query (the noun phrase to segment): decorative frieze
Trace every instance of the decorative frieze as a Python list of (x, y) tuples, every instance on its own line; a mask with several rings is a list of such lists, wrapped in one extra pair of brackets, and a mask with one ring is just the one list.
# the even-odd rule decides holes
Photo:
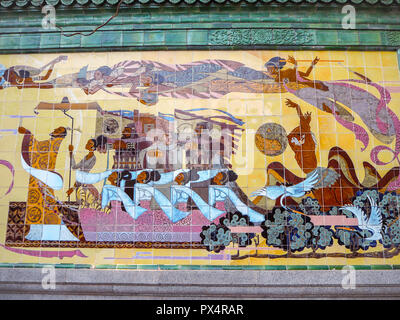
[(210, 45), (298, 45), (315, 44), (315, 36), (313, 31), (298, 29), (231, 29), (229, 30), (223, 29), (212, 31), (209, 38)]

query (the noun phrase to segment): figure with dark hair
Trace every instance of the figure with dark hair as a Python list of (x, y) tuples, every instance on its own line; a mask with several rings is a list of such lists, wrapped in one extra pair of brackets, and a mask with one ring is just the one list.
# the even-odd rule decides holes
[[(142, 184), (149, 184), (152, 182), (159, 181), (161, 177), (160, 173), (156, 171), (148, 171), (144, 170), (137, 174), (136, 179), (133, 179), (131, 174), (129, 177), (125, 174), (120, 175), (120, 177), (118, 180), (118, 187), (121, 187), (120, 181), (125, 179), (125, 182), (123, 186), (122, 186), (126, 194), (133, 200), (135, 200), (135, 186), (137, 183)], [(129, 171), (122, 171), (122, 173), (127, 172), (129, 173)]]
[[(349, 79), (330, 81), (312, 80), (308, 78), (315, 65), (319, 62), (319, 58), (315, 58), (306, 72), (300, 71), (298, 67), (297, 62), (293, 57), (289, 56), (287, 60), (279, 57), (272, 58), (266, 65), (268, 75), (273, 78), (276, 84), (280, 86), (280, 92), (286, 92), (290, 93), (321, 110), (326, 112), (332, 114), (339, 123), (354, 133), (357, 139), (364, 144), (364, 150), (367, 146), (369, 141), (367, 131), (360, 126), (354, 123), (355, 119), (352, 113), (347, 110), (347, 108), (359, 116), (372, 134), (380, 141), (386, 144), (390, 144), (394, 139), (396, 135), (396, 128), (395, 124), (398, 119), (388, 107), (390, 100), (390, 90), (373, 81), (367, 77), (349, 69), (349, 71), (361, 79)], [(284, 68), (287, 61), (294, 66), (291, 68)], [(364, 84), (368, 86), (367, 90), (356, 84)], [(373, 92), (378, 89), (378, 96)]]
[[(168, 181), (167, 183), (159, 184), (154, 184), (154, 188), (155, 188), (165, 196), (166, 198), (171, 199), (171, 187), (175, 185), (186, 185), (190, 182), (191, 176), (190, 171), (179, 170), (180, 172), (176, 174), (175, 179), (171, 173), (174, 174), (174, 172), (170, 172), (167, 174), (170, 174), (171, 178), (166, 181)], [(150, 209), (153, 210), (160, 210), (160, 207), (154, 197), (152, 197), (151, 200), (150, 205)]]
[(170, 193), (171, 205), (175, 207), (176, 205), (180, 204), (186, 204), (187, 216), (194, 210), (198, 210), (210, 221), (212, 221), (223, 214), (224, 214), (224, 211), (209, 205), (207, 201), (199, 194), (194, 191), (192, 187), (192, 182), (197, 183), (202, 181), (209, 180), (215, 173), (211, 170), (198, 171), (196, 170), (192, 170), (188, 171), (183, 171), (176, 175), (174, 182), (170, 187)]
[(211, 183), (213, 185), (225, 185), (229, 182), (233, 182), (237, 180), (238, 176), (234, 171), (230, 170), (226, 171), (222, 171), (215, 175)]
[(234, 171), (230, 170), (226, 171), (222, 171), (215, 175), (212, 180), (208, 190), (209, 192), (209, 197), (208, 202), (210, 206), (215, 206), (217, 201), (225, 203), (225, 211), (228, 203), (235, 208), (244, 215), (249, 216), (251, 222), (261, 222), (265, 220), (265, 215), (253, 209), (243, 202), (236, 189), (235, 181), (237, 180), (238, 176)]
[(88, 95), (96, 93), (98, 91), (106, 86), (109, 86), (113, 79), (112, 72), (114, 70), (107, 66), (103, 66), (101, 67), (100, 67), (94, 71), (93, 78), (87, 79), (86, 80), (86, 75), (85, 73), (85, 77), (78, 77), (77, 81), (81, 86), (82, 90)]
[[(224, 185), (228, 182), (231, 181), (235, 181), (238, 177), (234, 171), (230, 170), (228, 171), (220, 171), (213, 176), (209, 180), (191, 184), (191, 186), (194, 192), (198, 193), (206, 202), (209, 202), (209, 186), (212, 185)], [(188, 203), (188, 207), (192, 209), (192, 210), (197, 209), (198, 209), (191, 199), (189, 199)]]
[[(275, 81), (281, 84), (282, 88), (282, 92), (286, 92), (285, 83), (287, 87), (293, 84), (298, 84), (297, 76), (299, 75), (305, 80), (301, 82), (301, 86), (306, 86), (322, 90), (327, 91), (328, 89), (321, 81), (311, 80), (307, 78), (310, 74), (314, 67), (320, 59), (317, 57), (314, 59), (309, 68), (305, 72), (298, 70), (297, 62), (291, 55), (286, 59), (279, 57), (275, 57), (270, 59), (265, 65), (268, 75), (272, 77)], [(293, 68), (283, 68), (288, 62), (293, 64)]]
[(187, 172), (181, 172), (175, 177), (174, 182), (178, 184), (179, 185), (186, 185), (192, 180), (196, 181), (199, 177), (195, 170), (191, 170)]
[(135, 185), (140, 184), (144, 186), (152, 180), (156, 180), (160, 178), (160, 175), (148, 172), (138, 171), (130, 171), (126, 170), (122, 171), (118, 170), (110, 173), (107, 179), (110, 184), (105, 184), (103, 187), (101, 199), (101, 203), (103, 210), (112, 200), (121, 202), (121, 206), (122, 210), (128, 213), (132, 218), (137, 219), (142, 214), (147, 211), (147, 209), (140, 207), (140, 199), (136, 195), (137, 191)]
[(106, 136), (102, 135), (99, 136), (95, 138), (96, 146), (96, 151), (100, 152), (101, 153), (106, 153), (107, 149), (107, 144), (108, 140)]
[[(76, 163), (73, 153), (74, 148), (73, 145), (69, 145), (69, 153), (71, 160), (71, 169), (78, 170), (86, 172), (90, 172), (96, 163), (96, 157), (94, 153), (97, 147), (97, 141), (94, 139), (89, 139), (86, 144), (85, 148), (89, 153), (78, 163)], [(79, 187), (88, 188), (94, 195), (94, 196), (98, 198), (99, 194), (96, 188), (92, 185), (83, 185), (78, 182), (75, 182), (74, 186), (70, 188), (67, 192), (67, 196), (70, 196), (75, 189), (76, 191)]]
[[(53, 88), (52, 84), (44, 82), (35, 82), (38, 81), (44, 81), (48, 80), (52, 73), (54, 68), (54, 65), (64, 60), (67, 60), (68, 56), (60, 56), (40, 68), (22, 65), (16, 65), (6, 69), (0, 64), (0, 89), (7, 87), (17, 87), (18, 89), (27, 88)], [(43, 76), (40, 75), (47, 69), (47, 73)]]
[(137, 183), (146, 184), (147, 184), (150, 182), (158, 181), (159, 180), (161, 176), (159, 172), (154, 170), (152, 171), (148, 171), (144, 170), (139, 174), (138, 175), (136, 179)]

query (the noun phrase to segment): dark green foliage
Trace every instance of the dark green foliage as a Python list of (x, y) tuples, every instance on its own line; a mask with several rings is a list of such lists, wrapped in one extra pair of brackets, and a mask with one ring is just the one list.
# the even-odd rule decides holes
[[(224, 225), (227, 227), (231, 226), (235, 227), (240, 226), (251, 226), (255, 225), (253, 223), (249, 221), (249, 217), (247, 216), (242, 215), (239, 211), (233, 213), (229, 213), (224, 217), (220, 219), (220, 224)], [(255, 233), (236, 233), (232, 234), (232, 239), (233, 243), (237, 244), (241, 247), (244, 247), (250, 244), (251, 244), (251, 239), (255, 237)]]
[(262, 234), (267, 240), (267, 244), (275, 246), (291, 252), (301, 251), (305, 248), (312, 248), (315, 252), (318, 248), (323, 249), (333, 244), (333, 232), (330, 227), (322, 226), (315, 226), (307, 215), (321, 215), (320, 208), (317, 200), (308, 197), (303, 200), (299, 207), (300, 212), (303, 212), (305, 215), (300, 214), (295, 212), (286, 210), (283, 208), (274, 208), (273, 213), (273, 221), (268, 220), (262, 224), (263, 231)]
[(240, 226), (253, 226), (253, 223), (250, 222), (248, 217), (243, 215), (239, 212), (230, 212), (220, 219), (220, 223), (216, 226), (213, 222), (210, 226), (203, 226), (202, 231), (200, 235), (202, 240), (201, 242), (205, 245), (207, 250), (210, 251), (218, 252), (222, 250), (232, 242), (239, 245), (239, 247), (245, 247), (250, 244), (255, 235), (254, 233), (231, 233), (229, 227), (231, 226), (235, 227)]
[(206, 246), (207, 251), (213, 251), (217, 253), (222, 250), (231, 243), (232, 239), (231, 232), (226, 226), (216, 225), (213, 223), (208, 226), (203, 226), (200, 236), (202, 239), (201, 243)]
[(395, 193), (385, 193), (380, 195), (381, 199), (378, 205), (381, 210), (384, 223), (384, 230), (383, 236), (381, 242), (385, 248), (399, 247), (400, 243), (400, 219), (398, 219), (400, 213), (399, 204), (400, 196)]
[[(302, 251), (305, 248), (311, 248), (314, 252), (318, 249), (324, 249), (333, 244), (333, 239), (337, 239), (338, 243), (355, 252), (359, 250), (367, 250), (371, 247), (377, 247), (377, 241), (365, 239), (373, 235), (371, 231), (359, 229), (357, 226), (345, 227), (350, 230), (341, 229), (342, 226), (316, 226), (311, 223), (310, 218), (306, 215), (344, 215), (350, 218), (355, 218), (354, 214), (343, 207), (332, 207), (328, 213), (324, 213), (320, 211), (320, 206), (317, 200), (309, 197), (302, 200), (297, 211), (304, 213), (304, 215), (277, 207), (273, 209), (273, 221), (267, 220), (262, 225), (263, 231), (261, 236), (265, 237), (268, 245), (279, 247), (290, 252)], [(375, 202), (382, 214), (383, 227), (382, 228), (382, 239), (378, 241), (383, 244), (386, 249), (400, 247), (400, 230), (399, 207), (400, 195), (393, 193), (380, 193), (376, 190), (363, 190), (358, 192), (352, 203), (353, 206), (358, 207), (364, 211), (368, 218), (371, 213), (371, 206), (368, 196)]]
[[(324, 249), (328, 246), (331, 246), (333, 243), (333, 236), (334, 232), (332, 231), (331, 227), (327, 226), (317, 226), (313, 225), (311, 232), (312, 236), (307, 244), (307, 248), (312, 248), (314, 252), (317, 248)], [(301, 211), (308, 215), (321, 215), (320, 206), (317, 200), (309, 197), (303, 199), (299, 206)]]
[(267, 220), (261, 226), (263, 229), (262, 235), (266, 240), (266, 244), (278, 247), (291, 252), (302, 251), (307, 245), (312, 237), (312, 232), (313, 225), (310, 221), (310, 218), (294, 212), (290, 212), (282, 208), (273, 208), (273, 221)]

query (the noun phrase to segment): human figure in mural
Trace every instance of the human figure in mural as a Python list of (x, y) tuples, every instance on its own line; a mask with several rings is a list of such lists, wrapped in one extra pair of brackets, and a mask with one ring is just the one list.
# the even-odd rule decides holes
[(222, 171), (215, 175), (211, 181), (208, 191), (208, 202), (210, 206), (214, 207), (218, 201), (224, 202), (225, 210), (230, 211), (234, 210), (239, 212), (246, 216), (249, 216), (250, 222), (261, 222), (265, 220), (266, 216), (255, 208), (250, 206), (241, 196), (238, 190), (236, 182), (238, 176), (232, 169), (227, 171)]
[[(239, 62), (228, 60), (209, 60), (197, 61), (187, 64), (168, 65), (153, 61), (124, 61), (111, 68), (104, 66), (96, 70), (92, 78), (87, 79), (85, 72), (81, 72), (79, 80), (81, 84), (85, 83), (84, 89), (89, 95), (101, 90), (114, 94), (135, 98), (147, 105), (153, 105), (158, 102), (159, 96), (183, 99), (198, 98), (203, 99), (220, 98), (231, 92), (256, 93), (282, 93), (289, 92), (320, 109), (335, 115), (336, 119), (348, 127), (355, 119), (346, 107), (356, 112), (374, 135), (382, 142), (389, 143), (394, 139), (394, 128), (388, 113), (380, 105), (385, 103), (385, 97), (378, 98), (368, 91), (349, 83), (365, 83), (366, 78), (356, 73), (362, 80), (327, 81), (313, 80), (308, 78), (320, 58), (316, 57), (305, 72), (300, 71), (296, 60), (290, 56), (286, 59), (279, 57), (274, 57), (265, 64), (267, 71), (260, 71), (250, 68)], [(379, 127), (375, 118), (370, 116), (376, 114), (383, 123), (390, 123), (386, 131)], [(109, 91), (113, 87), (130, 87), (129, 92)], [(287, 63), (293, 64), (293, 68), (285, 67)], [(371, 80), (366, 83), (376, 86)]]
[[(174, 185), (181, 186), (190, 186), (191, 180), (199, 180), (200, 176), (197, 174), (197, 170), (189, 170), (187, 171), (181, 170), (181, 172), (177, 173), (175, 178), (172, 181), (168, 181), (167, 183), (159, 185), (154, 185), (155, 188), (163, 194), (166, 198), (171, 199), (172, 206), (179, 202), (183, 202), (187, 204), (187, 203), (191, 198), (185, 194), (174, 202), (172, 199), (172, 189)], [(160, 208), (155, 198), (153, 196), (150, 203), (150, 209), (155, 210), (159, 210)]]
[[(360, 73), (351, 72), (362, 79), (352, 79), (332, 81), (327, 81), (311, 80), (307, 78), (313, 68), (320, 59), (315, 58), (311, 65), (305, 73), (298, 70), (297, 61), (291, 56), (286, 60), (280, 57), (275, 57), (269, 60), (266, 64), (268, 74), (275, 79), (276, 82), (282, 84), (282, 92), (288, 92), (293, 94), (304, 101), (326, 112), (333, 114), (338, 122), (356, 134), (356, 138), (364, 144), (364, 150), (368, 144), (368, 136), (363, 128), (355, 124), (353, 115), (344, 108), (346, 107), (358, 114), (364, 123), (375, 137), (382, 142), (388, 144), (392, 142), (396, 134), (393, 116), (387, 106), (390, 100), (390, 94), (385, 88), (375, 83)], [(366, 84), (377, 89), (380, 96), (376, 96), (369, 91), (354, 84)], [(293, 64), (294, 68), (284, 68), (287, 62)]]
[[(171, 186), (171, 202), (174, 206), (178, 202), (185, 202), (190, 213), (193, 210), (199, 210), (205, 217), (211, 221), (218, 217), (228, 210), (225, 206), (229, 206), (229, 209), (234, 209), (239, 211), (243, 214), (249, 216), (251, 221), (258, 222), (266, 220), (264, 214), (249, 206), (246, 200), (243, 200), (242, 195), (238, 194), (237, 186), (234, 182), (237, 180), (238, 176), (233, 170), (227, 170), (214, 169), (210, 170), (191, 170), (187, 172), (182, 172), (177, 175), (175, 179), (175, 184)], [(217, 202), (226, 204), (222, 207), (217, 207)]]
[[(74, 149), (73, 145), (69, 145), (69, 154), (71, 161), (71, 169), (75, 170), (79, 170), (85, 172), (90, 172), (96, 164), (96, 159), (95, 152), (99, 144), (96, 139), (89, 139), (86, 144), (84, 149), (88, 151), (86, 156), (78, 163), (76, 161), (73, 153)], [(99, 198), (99, 194), (96, 188), (92, 185), (88, 184), (84, 185), (78, 182), (75, 182), (74, 186), (67, 190), (66, 194), (69, 196), (76, 190), (80, 187), (87, 189), (92, 193), (95, 198)]]
[[(187, 64), (165, 64), (154, 61), (144, 60), (137, 61), (133, 60), (123, 61), (112, 66), (102, 66), (94, 70), (88, 70), (88, 66), (81, 68), (79, 72), (60, 76), (47, 82), (35, 83), (23, 76), (40, 71), (30, 67), (22, 68), (19, 75), (15, 72), (8, 72), (6, 78), (10, 86), (21, 86), (25, 83), (25, 87), (46, 89), (53, 88), (81, 88), (86, 94), (91, 95), (101, 90), (108, 93), (136, 99), (142, 103), (150, 106), (157, 103), (159, 96), (181, 99), (218, 99), (231, 92), (254, 93), (291, 93), (314, 106), (335, 116), (336, 120), (355, 133), (357, 138), (363, 142), (365, 148), (368, 143), (365, 130), (361, 127), (354, 125), (354, 116), (345, 108), (348, 108), (358, 114), (374, 136), (382, 142), (388, 144), (393, 141), (395, 134), (395, 128), (393, 122), (393, 116), (387, 108), (390, 98), (387, 90), (359, 73), (352, 72), (361, 79), (351, 79), (331, 81), (312, 80), (308, 78), (320, 58), (316, 57), (305, 72), (300, 71), (296, 60), (290, 56), (286, 59), (279, 57), (273, 57), (265, 64), (266, 70), (255, 70), (237, 61), (220, 59), (195, 61)], [(378, 89), (380, 98), (359, 86), (355, 84), (366, 84)], [(128, 88), (130, 91), (113, 91), (112, 88)], [(53, 64), (65, 58), (59, 57)], [(292, 68), (286, 67), (287, 63), (292, 64)]]
[(54, 189), (59, 189), (60, 185), (62, 189), (62, 178), (58, 173), (54, 172), (57, 157), (60, 146), (67, 134), (66, 128), (62, 127), (56, 128), (50, 135), (50, 139), (41, 141), (38, 141), (30, 131), (23, 127), (19, 127), (18, 132), (24, 135), (21, 148), (22, 163), (25, 170), (30, 173), (28, 193), (26, 219), (25, 223), (30, 225), (35, 224), (61, 224), (61, 219), (57, 201), (54, 194)]
[[(279, 57), (275, 57), (270, 59), (265, 65), (268, 75), (273, 78), (276, 83), (280, 84), (281, 88), (281, 92), (286, 92), (288, 87), (296, 86), (293, 88), (306, 87), (315, 88), (319, 90), (327, 91), (329, 89), (321, 81), (308, 79), (309, 76), (314, 67), (320, 60), (318, 57), (314, 58), (314, 59), (308, 69), (304, 72), (298, 70), (297, 62), (292, 56), (288, 56), (288, 58), (286, 59)], [(297, 75), (299, 75), (305, 80), (300, 83), (298, 83)], [(294, 68), (283, 68), (288, 63), (293, 64)]]
[[(143, 200), (150, 200), (153, 196), (161, 209), (170, 220), (174, 223), (186, 217), (189, 213), (180, 210), (171, 205), (171, 200), (154, 187), (154, 183), (160, 180), (161, 176), (159, 172), (154, 170), (140, 170), (142, 171), (130, 172), (126, 171), (121, 174), (117, 172), (112, 173), (109, 178), (111, 185), (104, 185), (102, 193), (102, 207), (104, 207), (112, 200), (116, 200), (122, 203), (121, 207), (126, 212), (135, 220), (149, 209), (142, 207), (140, 201)], [(125, 173), (129, 174), (126, 177), (118, 178)], [(125, 180), (123, 184), (121, 180)]]
[[(0, 65), (0, 89), (3, 89), (7, 87), (17, 87), (18, 89), (27, 88), (49, 89), (54, 87), (51, 83), (41, 82), (36, 81), (47, 81), (50, 77), (53, 71), (55, 64), (68, 59), (68, 56), (60, 56), (40, 68), (36, 68), (31, 66), (19, 65), (13, 66), (7, 69), (4, 66)], [(47, 70), (46, 74), (43, 76), (40, 75), (46, 70)]]
[[(185, 64), (164, 64), (154, 61), (143, 60), (139, 61), (129, 60), (118, 63), (111, 67), (105, 66), (89, 71), (87, 65), (78, 72), (61, 76), (49, 81), (40, 82), (40, 86), (34, 85), (30, 86), (44, 89), (53, 88), (81, 88), (86, 94), (93, 94), (101, 90), (108, 93), (135, 99), (147, 105), (153, 105), (158, 102), (158, 96), (182, 99), (218, 99), (231, 92), (256, 93), (291, 93), (306, 102), (324, 111), (332, 114), (339, 123), (355, 134), (357, 140), (361, 141), (363, 145), (362, 150), (366, 149), (369, 144), (369, 136), (365, 128), (355, 123), (351, 111), (358, 115), (370, 131), (377, 139), (386, 144), (392, 143), (395, 137), (400, 137), (400, 120), (388, 107), (391, 98), (388, 90), (361, 74), (350, 70), (358, 79), (351, 79), (331, 81), (311, 80), (309, 76), (320, 58), (316, 57), (305, 72), (300, 70), (295, 59), (290, 56), (286, 59), (279, 57), (273, 57), (265, 65), (266, 71), (259, 71), (248, 67), (242, 63), (230, 60), (208, 60), (196, 61)], [(371, 159), (374, 164), (385, 165), (397, 159), (400, 152), (400, 140), (394, 150), (388, 150), (386, 146), (375, 146), (371, 152)], [(393, 158), (388, 162), (382, 162), (378, 156), (383, 149), (393, 153)], [(396, 181), (390, 189), (393, 189), (400, 185), (400, 181)], [(118, 91), (118, 88), (127, 88), (129, 91)], [(378, 91), (378, 95), (372, 92), (371, 88)], [(363, 88), (359, 84), (368, 86), (367, 90)], [(287, 63), (294, 66), (287, 68)], [(57, 60), (66, 59), (61, 57)]]
[[(295, 153), (295, 160), (306, 176), (305, 178), (300, 178), (287, 169), (282, 163), (276, 162), (270, 163), (267, 168), (267, 187), (275, 184), (282, 185), (296, 185), (309, 177), (316, 172), (318, 176), (318, 182), (313, 186), (312, 193), (319, 203), (322, 211), (326, 211), (335, 206), (341, 206), (350, 204), (357, 192), (365, 188), (386, 188), (393, 179), (398, 177), (398, 169), (391, 170), (382, 178), (374, 167), (368, 162), (363, 163), (365, 174), (363, 182), (358, 180), (353, 162), (350, 158), (347, 152), (337, 147), (331, 149), (328, 156), (328, 163), (327, 167), (319, 167), (315, 151), (317, 142), (310, 128), (311, 116), (309, 113), (303, 114), (299, 105), (288, 98), (285, 105), (291, 108), (295, 108), (300, 120), (300, 125), (291, 131), (286, 139), (286, 133), (283, 127), (275, 123), (267, 123), (261, 126), (257, 132), (255, 142), (258, 149), (267, 156), (275, 156), (284, 152), (288, 143)], [(285, 200), (288, 206), (297, 207), (297, 202), (288, 196)], [(275, 204), (277, 206), (281, 205), (278, 198)], [(259, 199), (255, 198), (254, 203), (258, 204)]]
[(295, 154), (295, 159), (299, 166), (305, 173), (309, 173), (313, 171), (317, 166), (316, 147), (317, 142), (314, 134), (312, 133), (310, 125), (311, 119), (311, 113), (307, 112), (303, 114), (299, 105), (291, 100), (286, 98), (286, 105), (287, 107), (296, 109), (298, 115), (300, 120), (300, 125), (291, 131), (287, 137), (290, 146)]
[[(226, 82), (227, 77), (232, 78), (232, 87), (238, 81), (243, 83), (243, 81), (270, 79), (270, 77), (263, 72), (252, 69), (239, 62), (228, 60), (209, 60), (197, 61), (186, 64), (168, 65), (153, 61), (141, 60), (143, 61), (124, 61), (115, 65), (111, 68), (105, 66), (98, 68), (92, 76), (85, 74), (85, 70), (81, 70), (79, 78), (79, 82), (83, 90), (88, 94), (93, 94), (100, 90), (119, 95), (129, 97), (133, 97), (142, 103), (150, 106), (156, 104), (159, 96), (189, 99), (192, 98), (220, 98), (226, 94), (231, 90), (242, 90), (246, 87), (236, 85), (237, 89), (231, 88), (230, 90)], [(129, 92), (122, 92), (108, 91), (113, 87), (126, 87), (130, 88)], [(244, 89), (247, 93), (249, 89)]]
[(171, 185), (171, 204), (175, 206), (180, 203), (186, 204), (186, 209), (189, 215), (194, 210), (198, 210), (210, 221), (212, 221), (225, 213), (224, 208), (218, 208), (214, 205), (209, 203), (206, 199), (209, 199), (207, 192), (208, 188), (203, 190), (198, 193), (199, 189), (194, 188), (193, 185), (209, 180), (208, 178), (219, 174), (218, 170), (205, 170), (199, 171), (194, 169), (189, 171), (179, 173), (174, 180), (175, 184)]
[[(344, 172), (349, 170), (344, 164), (350, 165), (350, 170), (355, 168), (347, 161), (338, 161), (342, 166), (340, 170), (331, 161), (327, 167), (319, 167), (316, 152), (317, 140), (311, 130), (310, 124), (312, 119), (309, 112), (303, 114), (300, 105), (287, 98), (285, 103), (287, 107), (296, 109), (300, 124), (289, 133), (287, 137), (283, 127), (274, 123), (263, 124), (257, 132), (255, 142), (259, 150), (268, 156), (273, 156), (284, 152), (288, 143), (295, 154), (295, 159), (299, 167), (306, 175), (305, 180), (316, 174), (317, 180), (311, 190), (315, 197), (319, 202), (323, 210), (328, 209), (333, 206), (348, 204), (357, 191), (360, 190), (359, 185), (350, 181)], [(296, 185), (302, 182), (302, 178), (296, 176), (280, 163), (274, 162), (267, 166), (267, 187), (275, 184), (289, 186)], [(289, 196), (284, 199), (288, 206), (296, 207), (298, 203)], [(275, 205), (281, 205), (278, 198)], [(272, 145), (269, 141), (276, 142)], [(255, 199), (256, 204), (260, 199)]]
[(122, 131), (121, 138), (111, 138), (104, 135), (97, 136), (97, 140), (101, 139), (104, 146), (111, 145), (111, 147), (115, 152), (114, 160), (113, 169), (128, 169), (132, 170), (141, 169), (145, 168), (145, 164), (139, 162), (139, 155), (140, 151), (149, 147), (153, 142), (145, 136), (141, 136), (137, 133), (135, 123), (129, 123)]
[[(136, 196), (137, 192), (135, 192), (135, 188), (137, 184), (146, 185), (152, 182), (160, 180), (160, 173), (157, 171), (148, 170), (144, 170), (137, 174), (137, 175), (136, 179), (132, 179), (132, 175), (128, 176), (123, 175), (120, 179), (119, 182), (123, 179), (125, 180), (125, 183), (123, 187), (124, 191), (129, 197), (132, 201), (133, 201), (138, 205), (140, 205), (140, 198), (136, 199), (137, 195)], [(126, 209), (122, 203), (122, 207), (125, 212), (127, 210)], [(121, 186), (120, 182), (119, 186)]]

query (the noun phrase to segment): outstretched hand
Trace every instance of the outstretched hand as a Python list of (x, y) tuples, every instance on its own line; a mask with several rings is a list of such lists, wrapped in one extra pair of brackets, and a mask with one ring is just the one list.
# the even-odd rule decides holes
[(304, 115), (304, 119), (306, 120), (310, 120), (311, 118), (311, 114), (312, 116), (311, 112), (306, 112)]
[(297, 62), (293, 56), (288, 56), (287, 61), (288, 62), (294, 65), (297, 65)]
[(60, 62), (64, 60), (66, 61), (68, 58), (69, 57), (65, 55), (61, 55), (55, 60), (58, 62)]
[(287, 98), (285, 103), (287, 107), (293, 108), (297, 108), (298, 106), (298, 104), (289, 99), (288, 100)]
[(314, 66), (319, 62), (320, 58), (316, 57), (315, 58), (312, 63), (313, 67)]

